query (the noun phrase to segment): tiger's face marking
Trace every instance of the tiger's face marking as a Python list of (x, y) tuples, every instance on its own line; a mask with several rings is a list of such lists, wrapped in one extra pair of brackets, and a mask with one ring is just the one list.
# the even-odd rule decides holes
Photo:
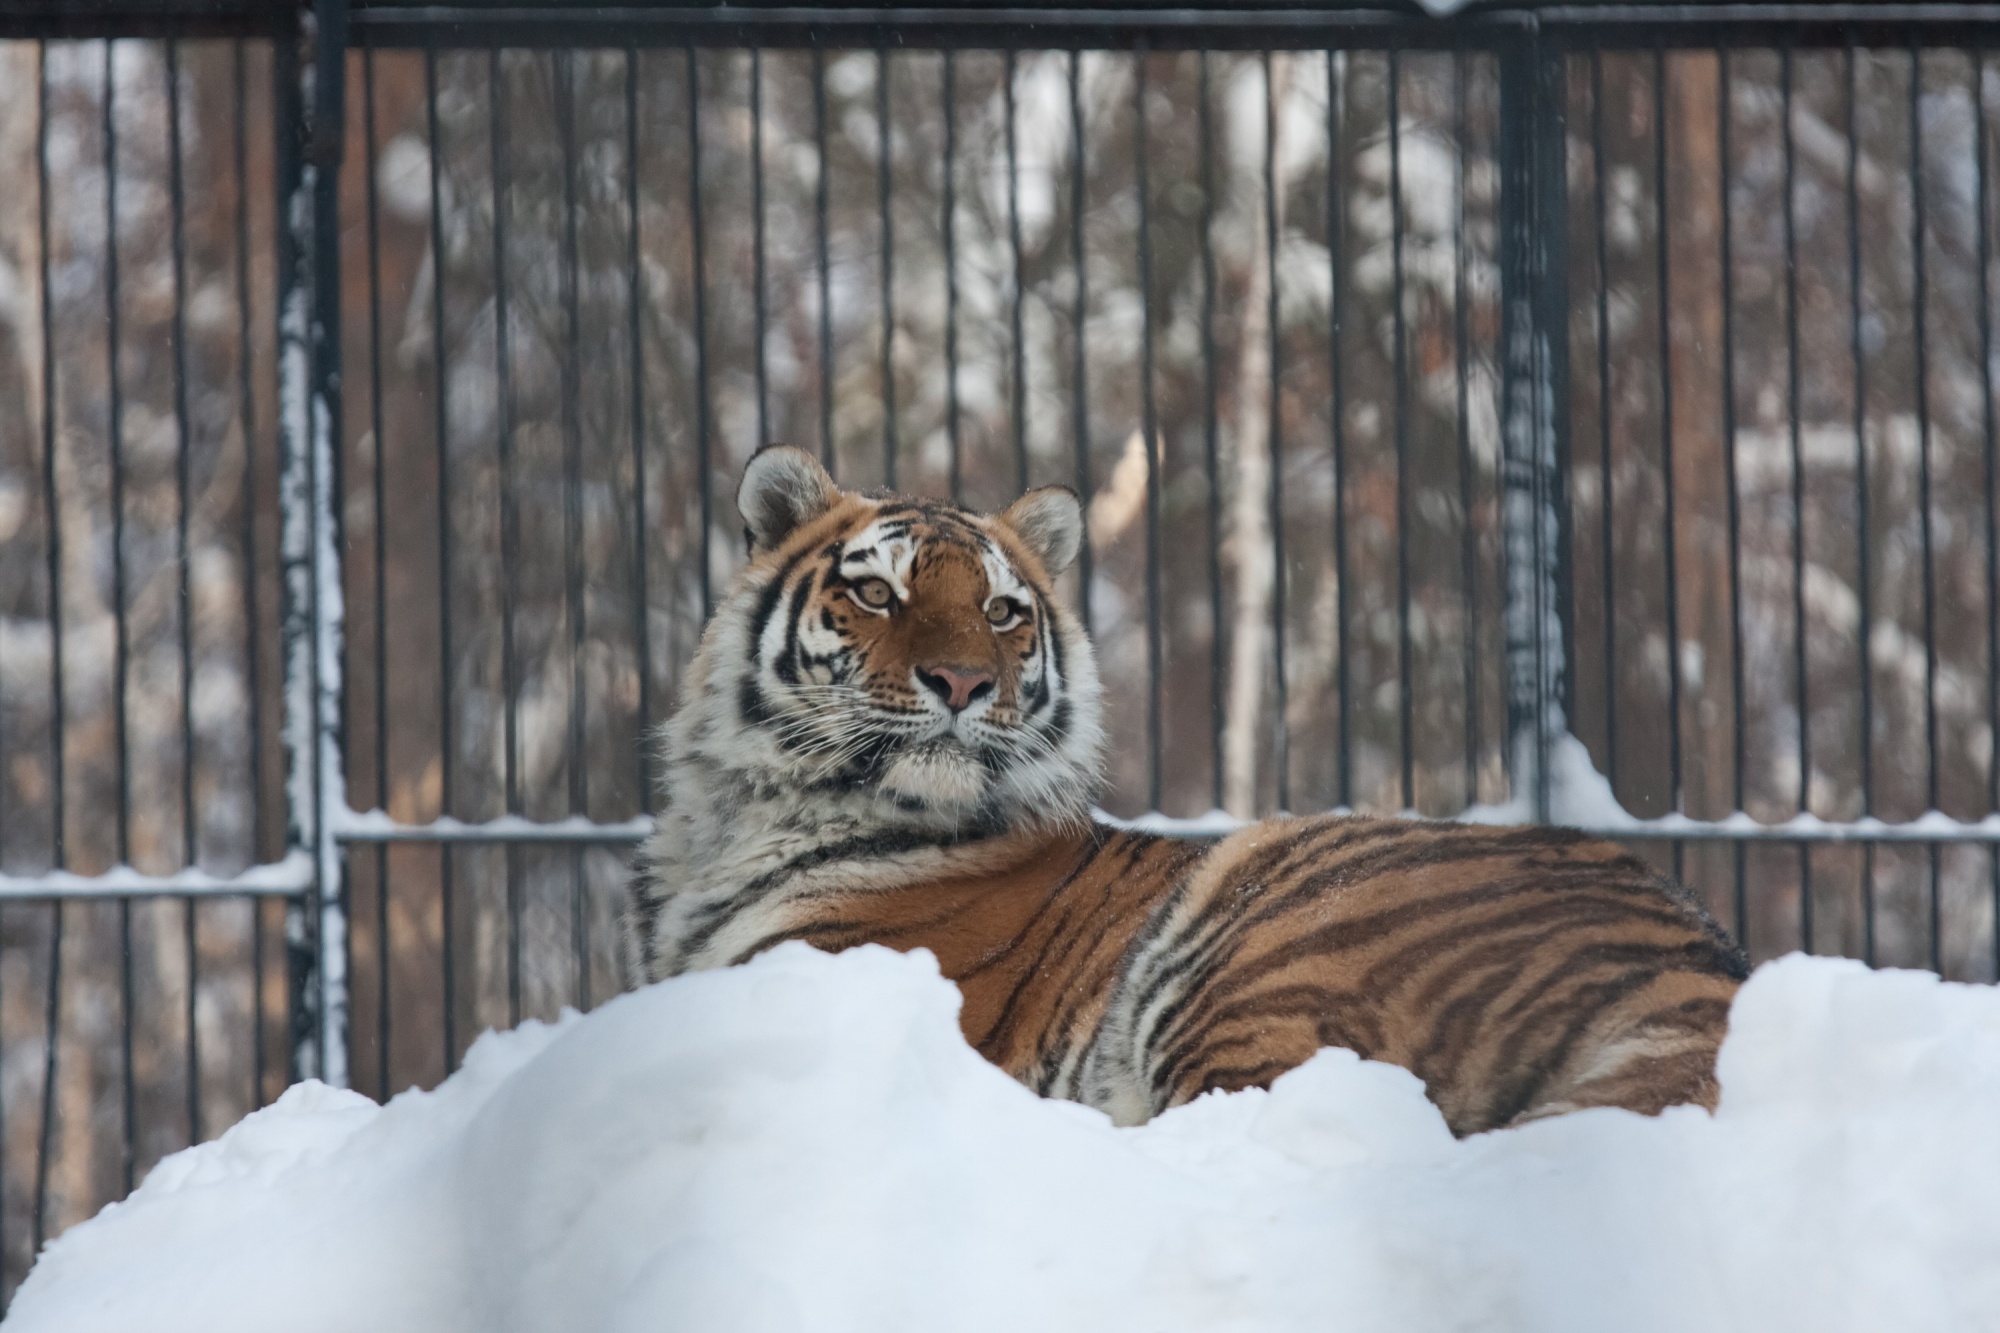
[(714, 648), (740, 663), (732, 716), (710, 718), (712, 735), (777, 783), (808, 791), (868, 792), (919, 820), (992, 832), (1022, 820), (1085, 819), (1098, 782), (1097, 682), (1088, 643), (1073, 618), (1051, 595), (1051, 580), (1073, 558), (1082, 535), (1076, 497), (1058, 487), (1032, 493), (1000, 515), (983, 516), (947, 502), (841, 492), (808, 454), (776, 446), (759, 454), (746, 472), (738, 504), (749, 525), (753, 559), (717, 611)]

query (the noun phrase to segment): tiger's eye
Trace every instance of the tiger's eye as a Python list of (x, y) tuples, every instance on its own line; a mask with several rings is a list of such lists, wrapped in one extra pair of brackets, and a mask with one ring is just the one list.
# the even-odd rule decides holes
[(894, 600), (894, 592), (885, 580), (878, 578), (870, 578), (855, 584), (853, 590), (856, 597), (864, 605), (873, 609), (886, 609)]
[(997, 598), (988, 603), (986, 610), (986, 617), (991, 625), (1000, 626), (1013, 619), (1017, 613), (1017, 608), (1013, 602), (1005, 598)]

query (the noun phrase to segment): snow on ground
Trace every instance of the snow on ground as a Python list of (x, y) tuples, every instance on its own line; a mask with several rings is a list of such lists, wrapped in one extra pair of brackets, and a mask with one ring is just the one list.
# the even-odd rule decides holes
[(164, 1160), (133, 1197), (55, 1240), (21, 1290), (6, 1328), (19, 1333), (131, 1330), (612, 1331), (817, 1330), (1590, 1330), (1957, 1330), (2000, 1329), (2000, 992), (1796, 956), (1759, 969), (1734, 1007), (1718, 1115), (1683, 1107), (1656, 1119), (1596, 1110), (1456, 1143), (1408, 1073), (1330, 1050), (1265, 1092), (1210, 1097), (1137, 1129), (1116, 1130), (1094, 1111), (1035, 1098), (970, 1051), (956, 1029), (957, 996), (927, 957), (866, 948), (834, 958), (789, 944), (745, 967), (679, 978), (615, 1000), (589, 1016), (482, 1038), (457, 1076), (379, 1108), (360, 1096), (306, 1084), (211, 1143)]

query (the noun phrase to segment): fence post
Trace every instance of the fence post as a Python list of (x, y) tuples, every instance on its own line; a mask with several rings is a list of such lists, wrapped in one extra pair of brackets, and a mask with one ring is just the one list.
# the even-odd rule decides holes
[[(342, 145), (347, 17), (344, 0), (317, 0), (301, 32), (277, 44), (274, 75), (278, 105), (280, 472), (284, 732), (287, 755), (288, 850), (307, 852), (316, 865), (312, 889), (288, 908), (286, 937), (292, 999), (290, 1076), (347, 1085), (347, 942), (343, 853), (333, 830), (344, 804), (342, 662), (343, 618), (339, 520), (340, 401), (338, 176)], [(301, 65), (300, 46), (310, 37), (311, 65)]]
[(1564, 479), (1568, 405), (1566, 97), (1564, 53), (1532, 27), (1505, 43), (1500, 54), (1500, 237), (1502, 316), (1502, 527), (1505, 585), (1506, 700), (1511, 783), (1517, 799), (1525, 794), (1537, 823), (1551, 819), (1551, 745), (1567, 731), (1568, 521)]

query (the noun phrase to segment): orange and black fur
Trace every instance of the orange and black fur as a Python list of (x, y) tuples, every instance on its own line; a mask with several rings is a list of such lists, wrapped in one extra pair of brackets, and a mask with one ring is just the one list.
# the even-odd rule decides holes
[(754, 558), (729, 589), (704, 637), (680, 711), (663, 730), (663, 812), (631, 886), (625, 938), (635, 981), (738, 962), (790, 938), (833, 950), (870, 942), (932, 951), (963, 993), (962, 1028), (979, 1051), (1038, 1092), (1088, 1102), (1129, 1125), (1211, 1090), (1262, 1086), (1330, 1044), (1411, 1069), (1459, 1135), (1589, 1106), (1714, 1105), (1714, 1061), (1746, 960), (1691, 898), (1615, 846), (1560, 830), (1353, 817), (1270, 819), (1218, 839), (1163, 837), (1092, 823), (1101, 742), (1099, 685), (1088, 640), (1049, 587), (1080, 546), (1083, 516), (1070, 492), (1045, 488), (992, 517), (933, 501), (841, 492), (808, 454), (772, 447), (751, 461), (739, 495)]

